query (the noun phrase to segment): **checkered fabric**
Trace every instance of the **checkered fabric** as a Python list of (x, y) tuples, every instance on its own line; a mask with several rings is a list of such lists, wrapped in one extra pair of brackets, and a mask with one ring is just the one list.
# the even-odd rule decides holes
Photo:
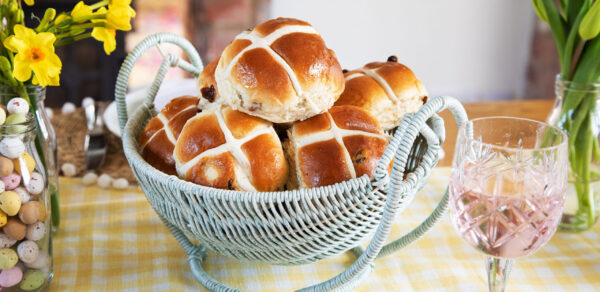
[[(54, 239), (54, 277), (49, 291), (205, 291), (192, 276), (184, 252), (162, 224), (139, 188), (131, 188), (125, 191), (109, 190), (83, 186), (79, 178), (61, 178), (61, 201), (62, 223), (58, 234)], [(485, 291), (487, 287), (483, 256), (460, 239), (447, 216), (419, 241), (401, 251), (375, 262), (375, 271), (357, 290), (363, 291), (447, 290), (452, 291)], [(600, 223), (590, 231), (576, 234), (558, 233), (550, 242), (534, 255), (516, 261), (508, 281), (508, 291), (581, 291), (600, 290)], [(299, 266), (272, 266), (264, 264), (242, 263), (210, 252), (204, 267), (216, 279), (233, 287), (247, 291), (286, 291), (312, 285), (336, 275), (353, 262), (354, 257), (348, 253), (314, 264)], [(396, 238), (414, 227), (428, 215), (441, 197), (448, 181), (449, 168), (437, 168), (433, 172), (428, 184), (409, 207), (397, 219), (390, 236)]]

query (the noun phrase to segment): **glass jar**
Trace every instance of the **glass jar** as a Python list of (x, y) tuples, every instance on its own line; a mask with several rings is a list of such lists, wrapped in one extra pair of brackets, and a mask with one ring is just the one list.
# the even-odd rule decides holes
[[(54, 129), (46, 113), (45, 108), (46, 88), (34, 85), (27, 85), (26, 89), (33, 108), (38, 125), (39, 130), (36, 145), (38, 148), (38, 153), (43, 159), (48, 178), (51, 202), (52, 216), (52, 228), (53, 232), (57, 232), (60, 222), (59, 195), (59, 169), (57, 151), (57, 141)], [(5, 105), (14, 97), (19, 96), (14, 88), (0, 83), (0, 102)]]
[(552, 110), (547, 120), (549, 124), (556, 126), (566, 131), (570, 141), (569, 150), (569, 184), (567, 192), (564, 211), (559, 230), (566, 231), (582, 231), (590, 229), (598, 219), (600, 212), (600, 100), (600, 83), (578, 83), (563, 80), (557, 75), (555, 86), (556, 100)]
[(2, 173), (0, 190), (5, 189), (0, 194), (0, 224), (1, 228), (0, 237), (0, 285), (3, 291), (41, 291), (47, 288), (53, 276), (52, 260), (50, 195), (48, 187), (47, 174), (35, 144), (37, 129), (37, 123), (33, 114), (27, 113), (24, 122), (12, 124), (7, 120), (5, 124), (0, 126), (0, 172)]

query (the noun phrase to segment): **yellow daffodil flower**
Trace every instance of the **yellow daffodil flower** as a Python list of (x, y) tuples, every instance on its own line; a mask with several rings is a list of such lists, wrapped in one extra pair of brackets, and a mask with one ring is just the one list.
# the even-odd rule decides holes
[[(107, 55), (110, 55), (112, 51), (116, 50), (116, 40), (115, 38), (116, 34), (116, 30), (112, 28), (100, 27), (94, 27), (91, 34), (93, 38), (99, 41), (103, 42), (103, 46), (105, 51)], [(102, 7), (95, 13), (102, 14), (106, 13), (106, 8)], [(105, 22), (98, 20), (91, 20), (94, 22)]]
[(14, 60), (14, 65), (13, 76), (18, 80), (24, 82), (30, 79), (33, 71), (34, 76), (32, 80), (33, 84), (38, 84), (42, 86), (46, 86), (51, 85), (55, 86), (59, 85), (59, 75), (61, 70), (62, 64), (59, 58), (55, 53), (54, 44), (56, 38), (54, 34), (46, 32), (37, 33), (33, 30), (22, 25), (18, 24), (14, 26), (14, 34), (5, 39), (4, 46), (9, 50), (16, 53)]
[(107, 18), (107, 22), (110, 27), (120, 30), (126, 31), (131, 30), (131, 18), (136, 16), (135, 10), (130, 6), (131, 0), (111, 0), (108, 5)]
[(59, 24), (65, 20), (69, 19), (69, 16), (63, 13), (62, 13), (58, 15), (54, 21), (55, 24)]
[(25, 0), (23, 1), (27, 4), (25, 5), (32, 6), (34, 5), (34, 0)]
[[(92, 9), (82, 1), (79, 1), (72, 10), (71, 15), (74, 19), (86, 17), (92, 15)], [(82, 22), (84, 21), (80, 21), (78, 22)]]

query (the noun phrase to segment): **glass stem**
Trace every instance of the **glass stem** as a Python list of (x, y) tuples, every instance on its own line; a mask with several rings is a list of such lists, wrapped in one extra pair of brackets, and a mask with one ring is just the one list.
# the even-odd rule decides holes
[(501, 292), (505, 290), (506, 282), (512, 266), (514, 260), (510, 259), (504, 259), (486, 256), (486, 267), (488, 275), (488, 287), (490, 292)]

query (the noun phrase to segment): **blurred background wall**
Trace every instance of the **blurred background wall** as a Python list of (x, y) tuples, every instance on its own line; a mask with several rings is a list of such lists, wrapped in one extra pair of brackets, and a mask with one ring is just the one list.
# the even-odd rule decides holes
[[(546, 24), (538, 21), (529, 0), (461, 0), (449, 1), (437, 0), (421, 1), (399, 0), (302, 0), (132, 0), (137, 13), (132, 30), (124, 35), (124, 44), (108, 57), (102, 55), (101, 45), (94, 44), (77, 48), (63, 48), (63, 62), (79, 58), (63, 70), (68, 79), (60, 87), (49, 92), (49, 104), (56, 107), (68, 100), (78, 105), (86, 94), (100, 100), (111, 100), (113, 89), (107, 81), (114, 82), (118, 68), (126, 53), (147, 35), (163, 31), (184, 35), (196, 46), (206, 64), (216, 58), (238, 33), (268, 19), (281, 16), (301, 18), (309, 22), (319, 30), (329, 47), (335, 51), (342, 66), (351, 69), (372, 61), (381, 61), (393, 54), (403, 63), (409, 66), (425, 84), (431, 95), (453, 95), (466, 102), (504, 99), (553, 98), (553, 79), (558, 70), (554, 45)], [(157, 50), (152, 50), (145, 55), (135, 68), (130, 81), (130, 88), (140, 87), (151, 81), (162, 58)], [(94, 71), (86, 75), (98, 77), (94, 84), (82, 84), (78, 80), (81, 70)], [(67, 7), (75, 6), (76, 0), (37, 0), (36, 4), (59, 2)], [(174, 68), (166, 78), (173, 79), (190, 77)], [(163, 51), (181, 54), (176, 48), (165, 45)], [(82, 90), (74, 90), (72, 83), (77, 83)]]

